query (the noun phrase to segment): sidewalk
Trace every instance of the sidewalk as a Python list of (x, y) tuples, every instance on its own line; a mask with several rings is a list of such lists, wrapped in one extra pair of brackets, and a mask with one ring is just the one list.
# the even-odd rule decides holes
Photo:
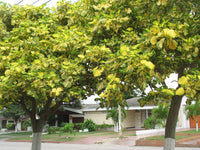
[[(153, 147), (135, 146), (117, 145), (104, 145), (94, 144), (90, 145), (84, 144), (67, 144), (63, 143), (59, 144), (47, 143), (42, 143), (42, 150), (67, 150), (65, 149), (74, 150), (110, 150), (146, 150), (163, 150), (163, 147)], [(27, 150), (31, 149), (31, 143), (17, 142), (1, 142), (0, 140), (1, 150)], [(177, 147), (179, 148), (175, 148), (175, 150), (199, 150), (199, 148), (194, 148), (188, 147), (190, 148), (181, 147)]]
[[(96, 133), (89, 136), (82, 135), (79, 137), (85, 137), (83, 138), (78, 140), (70, 141), (43, 141), (43, 143), (56, 143), (71, 144), (75, 144), (82, 145), (80, 144), (89, 145), (103, 145), (107, 146), (111, 145), (118, 146), (127, 146), (132, 147), (136, 145), (136, 141), (139, 139), (151, 136), (162, 135), (165, 133), (163, 132), (159, 132), (161, 133), (155, 132), (157, 133), (146, 134), (135, 136), (136, 132), (135, 128), (127, 132), (123, 132), (122, 136), (120, 138), (118, 134), (105, 135), (101, 133)], [(179, 142), (182, 143), (176, 146), (179, 146), (194, 147), (198, 146), (198, 142), (200, 139), (198, 140), (192, 139), (190, 140), (183, 141)], [(160, 146), (164, 145), (162, 143), (163, 141), (160, 142), (155, 140), (156, 141), (149, 140), (151, 141), (145, 140), (148, 142), (145, 144), (145, 141), (140, 141), (143, 143), (142, 145), (150, 145), (149, 142), (152, 143), (157, 143), (153, 145), (155, 146)], [(30, 141), (20, 140), (22, 141), (16, 140), (18, 141), (6, 141), (8, 142), (32, 142), (29, 140)], [(1, 139), (0, 137), (0, 141), (5, 141), (7, 140), (5, 139)], [(179, 129), (178, 131), (182, 131), (187, 129)], [(195, 142), (197, 143), (195, 146)], [(1, 138), (1, 134), (0, 136)], [(159, 145), (160, 144), (162, 145)]]

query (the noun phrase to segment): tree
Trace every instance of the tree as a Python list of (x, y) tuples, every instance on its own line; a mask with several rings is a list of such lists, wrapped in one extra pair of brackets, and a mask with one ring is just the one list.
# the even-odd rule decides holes
[(152, 113), (150, 117), (145, 120), (144, 125), (145, 128), (155, 129), (156, 125), (160, 126), (164, 128), (166, 125), (166, 121), (168, 116), (170, 104), (167, 104), (164, 108), (163, 104), (159, 104), (158, 107), (159, 108), (154, 108), (152, 111)]
[(85, 31), (82, 29), (80, 30), (67, 24), (69, 19), (66, 14), (71, 8), (71, 4), (62, 2), (58, 3), (58, 8), (52, 8), (51, 10), (44, 5), (36, 7), (34, 6), (20, 6), (16, 5), (12, 6), (8, 6), (2, 3), (0, 5), (0, 64), (0, 104), (3, 108), (13, 103), (20, 104), (26, 113), (30, 117), (32, 125), (33, 133), (32, 150), (41, 150), (41, 142), (42, 130), (49, 116), (53, 115), (60, 106), (65, 102), (69, 102), (71, 97), (83, 99), (92, 94), (94, 94), (92, 87), (95, 83), (92, 70), (88, 68), (87, 63), (82, 62), (80, 58), (82, 51), (87, 44), (90, 43), (90, 39), (85, 35)]
[[(131, 1), (121, 0), (104, 0), (100, 1), (84, 0), (76, 4), (77, 7), (72, 11), (73, 15), (71, 24), (77, 24), (78, 21), (80, 26), (85, 28), (87, 34), (92, 40), (83, 54), (80, 58), (84, 61), (88, 63), (98, 81), (98, 90), (97, 92), (100, 96), (101, 106), (112, 106), (120, 103), (123, 99), (123, 93), (131, 89), (139, 89), (143, 92), (148, 85), (153, 90), (147, 94), (143, 93), (144, 97), (140, 100), (141, 106), (151, 103), (155, 104), (171, 102), (169, 113), (166, 125), (164, 150), (172, 150), (175, 146), (175, 132), (179, 109), (184, 95), (189, 96), (188, 103), (190, 103), (190, 97), (199, 96), (199, 81), (200, 77), (199, 66), (200, 30), (199, 26), (200, 22), (199, 18), (200, 14), (199, 5), (200, 7), (200, 1), (194, 0), (175, 1), (159, 0), (154, 1), (144, 0)], [(178, 73), (177, 86), (172, 88), (167, 87), (165, 80), (172, 73)], [(194, 81), (190, 82), (188, 80), (196, 80), (196, 86)]]
[[(154, 1), (144, 0), (131, 1), (123, 0), (83, 0), (71, 5), (63, 3), (55, 10), (44, 9), (43, 7), (18, 7), (16, 6), (11, 9), (5, 6), (1, 7), (1, 31), (0, 35), (1, 41), (1, 82), (0, 88), (1, 96), (6, 100), (0, 101), (4, 103), (19, 99), (23, 107), (32, 117), (32, 124), (44, 124), (44, 120), (48, 117), (47, 112), (53, 113), (66, 97), (69, 97), (74, 95), (79, 96), (95, 93), (101, 96), (100, 101), (101, 106), (113, 106), (122, 102), (124, 93), (136, 89), (143, 91), (144, 98), (140, 100), (141, 106), (150, 103), (154, 104), (171, 102), (170, 109), (166, 125), (164, 150), (174, 149), (175, 145), (175, 132), (177, 119), (182, 97), (187, 95), (189, 104), (193, 97), (199, 97), (200, 81), (199, 61), (200, 31), (199, 9), (200, 1), (196, 0), (169, 1), (165, 0), (158, 0)], [(177, 87), (171, 88), (166, 87), (165, 79), (172, 73), (178, 73)], [(153, 90), (146, 95), (144, 91), (148, 85)], [(36, 121), (35, 114), (39, 112), (40, 119)], [(47, 107), (49, 111), (44, 111)]]
[(185, 109), (187, 112), (187, 118), (192, 118), (194, 121), (194, 117), (195, 117), (196, 127), (196, 132), (198, 132), (198, 126), (199, 128), (198, 121), (198, 117), (200, 114), (200, 105), (198, 101), (196, 101), (196, 103), (192, 105), (187, 105), (185, 108)]
[[(106, 119), (111, 118), (113, 121), (116, 127), (117, 125), (118, 129), (118, 133), (119, 131), (119, 107), (117, 106), (112, 108), (111, 108), (107, 110), (107, 114)], [(123, 122), (123, 121), (126, 117), (127, 116), (127, 112), (125, 108), (121, 106), (120, 109), (121, 107), (121, 122)]]
[(12, 118), (14, 120), (15, 124), (14, 123), (15, 127), (15, 131), (17, 131), (17, 124), (20, 119), (22, 119), (23, 116), (24, 118), (25, 113), (23, 109), (20, 105), (15, 104), (11, 104), (7, 107), (9, 108), (4, 108), (1, 112), (2, 115), (6, 118)]

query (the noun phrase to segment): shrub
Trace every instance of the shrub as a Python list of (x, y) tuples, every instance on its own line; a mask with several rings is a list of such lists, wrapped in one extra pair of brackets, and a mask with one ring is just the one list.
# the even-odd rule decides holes
[(15, 125), (12, 123), (7, 123), (6, 126), (7, 129), (10, 130), (14, 130), (15, 129)]
[(72, 123), (66, 123), (65, 126), (60, 128), (60, 134), (63, 133), (73, 133), (74, 131), (73, 132), (74, 124)]
[(88, 119), (84, 122), (84, 123), (82, 127), (82, 131), (84, 129), (88, 129), (89, 131), (90, 132), (95, 131), (97, 127), (96, 125), (92, 120)]
[(74, 129), (79, 130), (83, 129), (83, 127), (84, 123), (77, 123), (75, 124), (74, 125)]
[(59, 127), (55, 127), (51, 126), (46, 128), (48, 129), (47, 130), (48, 134), (53, 134), (57, 132), (58, 130), (59, 132)]
[(64, 127), (67, 123), (66, 122), (62, 122), (60, 125), (60, 127)]
[(153, 120), (151, 115), (149, 118), (148, 118), (144, 121), (144, 125), (145, 129), (155, 129), (156, 123), (154, 120), (154, 118)]
[(170, 104), (167, 104), (165, 107), (161, 104), (159, 104), (158, 108), (154, 108), (152, 111), (152, 115), (148, 118), (146, 119), (144, 123), (144, 127), (147, 129), (154, 129), (156, 127), (165, 127), (166, 123), (166, 122), (168, 115)]
[(104, 124), (106, 123), (100, 125), (96, 125), (98, 129), (103, 129), (110, 128), (114, 127), (114, 125)]

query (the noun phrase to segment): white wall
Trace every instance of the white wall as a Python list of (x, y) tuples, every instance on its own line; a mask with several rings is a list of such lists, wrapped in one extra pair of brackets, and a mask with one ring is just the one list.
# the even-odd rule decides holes
[(85, 119), (90, 119), (94, 121), (95, 124), (100, 125), (106, 123), (104, 124), (108, 124), (113, 125), (114, 124), (111, 118), (107, 119), (106, 118), (106, 114), (107, 116), (106, 111), (87, 111), (89, 112), (85, 112), (84, 116), (86, 117), (83, 119), (87, 120)]

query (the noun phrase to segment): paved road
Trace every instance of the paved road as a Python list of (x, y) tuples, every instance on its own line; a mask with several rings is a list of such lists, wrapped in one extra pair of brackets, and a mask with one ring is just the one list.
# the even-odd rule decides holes
[[(163, 148), (161, 147), (151, 147), (131, 146), (113, 145), (104, 145), (98, 144), (92, 145), (74, 144), (58, 144), (46, 143), (42, 143), (42, 150), (114, 150), (112, 149), (117, 150), (163, 150)], [(0, 150), (31, 150), (31, 143), (21, 142), (8, 142), (0, 141)], [(199, 148), (195, 148), (187, 147), (189, 148), (178, 147), (180, 148), (176, 148), (176, 150), (199, 150)]]

